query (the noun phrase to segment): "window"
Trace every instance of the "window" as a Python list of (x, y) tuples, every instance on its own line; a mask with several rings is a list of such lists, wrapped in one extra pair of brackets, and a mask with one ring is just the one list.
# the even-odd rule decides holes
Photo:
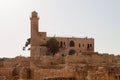
[(64, 46), (62, 44), (62, 40), (60, 43), (60, 47)]
[(64, 47), (66, 47), (65, 41), (64, 43)]
[(64, 44), (65, 46), (65, 41)]
[(89, 43), (88, 45), (87, 43), (87, 49), (91, 48), (90, 47)]
[(84, 43), (83, 46), (84, 48)]
[(70, 41), (70, 47), (74, 47), (75, 45), (74, 41)]
[(92, 44), (90, 44), (90, 47), (92, 47)]
[(92, 44), (87, 44), (87, 49), (91, 49), (92, 48)]
[(81, 44), (79, 42), (79, 47), (81, 47)]

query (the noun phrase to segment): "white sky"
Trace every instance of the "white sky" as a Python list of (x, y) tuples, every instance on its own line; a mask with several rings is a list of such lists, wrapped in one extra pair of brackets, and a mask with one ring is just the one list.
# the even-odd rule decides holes
[(36, 11), (38, 12), (40, 19), (40, 26), (39, 30), (47, 32), (48, 36), (49, 35), (55, 36), (53, 35), (55, 34), (59, 36), (65, 36), (84, 37), (93, 37), (95, 40), (95, 51), (102, 53), (119, 54), (120, 54), (120, 4), (120, 0), (0, 0), (0, 40), (0, 57), (14, 57), (19, 55), (23, 55), (28, 56), (30, 52), (26, 51), (22, 51), (22, 47), (23, 47), (26, 41), (26, 39), (30, 37), (30, 21), (29, 19), (31, 15), (31, 12), (35, 10)]

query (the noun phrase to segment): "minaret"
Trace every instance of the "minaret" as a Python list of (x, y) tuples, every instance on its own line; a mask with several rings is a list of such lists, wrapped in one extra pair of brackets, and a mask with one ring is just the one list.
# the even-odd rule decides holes
[(35, 43), (36, 39), (36, 38), (38, 34), (38, 28), (39, 20), (38, 15), (36, 11), (33, 11), (32, 14), (31, 19), (30, 17), (31, 23), (31, 45), (37, 44)]
[[(33, 11), (31, 17), (30, 18), (31, 24), (30, 22), (31, 26), (31, 33), (30, 46), (31, 44), (30, 52), (30, 56), (33, 57), (39, 57), (43, 52), (42, 48), (41, 50), (41, 45), (45, 43), (46, 43), (46, 32), (38, 32), (39, 27), (38, 29), (39, 21), (38, 15), (36, 11)], [(44, 49), (45, 49), (45, 48), (44, 47)]]

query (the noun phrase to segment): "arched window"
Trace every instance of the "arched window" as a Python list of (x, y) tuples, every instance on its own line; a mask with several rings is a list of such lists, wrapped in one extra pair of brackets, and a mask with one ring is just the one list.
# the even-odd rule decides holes
[(84, 43), (83, 46), (84, 48)]
[(81, 47), (81, 44), (79, 42), (79, 47)]
[(64, 44), (65, 46), (65, 41)]
[(90, 47), (89, 43), (88, 45), (87, 43), (87, 49), (91, 48)]
[(90, 47), (92, 47), (92, 44), (90, 44)]
[(75, 45), (74, 41), (70, 41), (70, 47), (74, 47)]
[(64, 46), (62, 44), (62, 40), (60, 43), (60, 47)]
[(65, 41), (64, 43), (64, 47), (66, 47)]
[(92, 44), (88, 44), (87, 47), (88, 49), (92, 48)]

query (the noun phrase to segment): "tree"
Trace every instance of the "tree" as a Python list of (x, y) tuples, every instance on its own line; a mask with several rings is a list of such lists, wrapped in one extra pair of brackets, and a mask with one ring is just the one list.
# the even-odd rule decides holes
[[(26, 48), (27, 47), (30, 45), (30, 38), (28, 38), (26, 42), (24, 47), (23, 48), (23, 52)], [(27, 49), (30, 50), (30, 48)]]
[(48, 50), (48, 52), (54, 56), (56, 52), (57, 53), (59, 50), (59, 45), (57, 40), (53, 37), (54, 38), (50, 38), (46, 43), (46, 46)]
[[(59, 49), (58, 41), (53, 37), (54, 38), (50, 38), (46, 43), (47, 44), (43, 44), (40, 46), (46, 46), (48, 50), (48, 55), (53, 55), (54, 57), (55, 53), (56, 53), (60, 50)], [(30, 38), (28, 38), (26, 42), (24, 47), (23, 48), (24, 51), (30, 44)], [(30, 50), (30, 48), (27, 49)]]

